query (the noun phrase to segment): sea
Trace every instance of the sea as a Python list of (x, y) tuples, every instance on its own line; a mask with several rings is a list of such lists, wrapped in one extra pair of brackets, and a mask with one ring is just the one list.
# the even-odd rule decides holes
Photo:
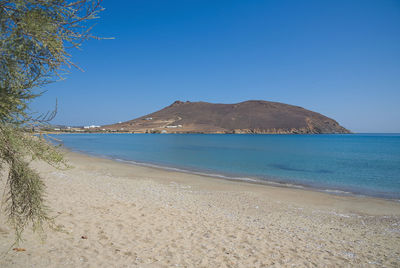
[(206, 175), (227, 179), (279, 185), (294, 187), (307, 188), (339, 194), (363, 195), (400, 200), (400, 134), (370, 134), (274, 135), (216, 134), (59, 134), (51, 136), (70, 150), (112, 159), (122, 162)]

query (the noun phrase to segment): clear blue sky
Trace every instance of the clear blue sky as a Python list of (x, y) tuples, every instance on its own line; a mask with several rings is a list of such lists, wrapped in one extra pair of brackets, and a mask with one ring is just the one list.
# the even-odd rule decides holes
[(60, 111), (53, 123), (71, 125), (105, 124), (129, 120), (160, 109), (177, 100), (203, 101), (223, 103), (234, 103), (252, 99), (275, 101), (301, 106), (336, 119), (339, 123), (355, 132), (400, 132), (400, 0), (353, 1), (349, 0), (316, 1), (198, 0), (145, 0), (117, 1), (105, 0), (103, 5), (106, 9), (97, 21), (95, 34), (105, 37), (115, 37), (115, 40), (88, 41), (81, 50), (72, 51), (74, 61), (86, 72), (72, 69), (66, 80), (46, 86), (48, 92), (32, 104), (35, 111), (51, 110), (57, 97)]

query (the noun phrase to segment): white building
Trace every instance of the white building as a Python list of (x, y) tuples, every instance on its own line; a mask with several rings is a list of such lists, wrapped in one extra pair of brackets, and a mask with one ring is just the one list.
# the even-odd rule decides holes
[(89, 125), (91, 126), (84, 126), (84, 129), (99, 128), (101, 126), (93, 125)]
[(166, 126), (166, 128), (182, 128), (182, 125), (169, 125), (171, 126)]

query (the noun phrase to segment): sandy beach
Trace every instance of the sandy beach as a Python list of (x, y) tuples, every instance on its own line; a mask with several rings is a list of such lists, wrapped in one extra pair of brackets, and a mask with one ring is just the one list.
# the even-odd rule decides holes
[[(8, 250), (14, 240), (13, 230), (6, 225), (4, 215), (0, 216), (0, 267), (291, 267), (400, 267), (400, 202), (375, 198), (334, 195), (315, 191), (251, 184), (132, 165), (70, 152), (66, 155), (73, 168), (66, 170), (58, 170), (41, 163), (34, 163), (35, 168), (44, 176), (48, 194), (47, 199), (57, 223), (63, 227), (64, 232), (46, 231), (47, 236), (44, 242), (28, 230), (24, 235), (25, 240), (18, 246), (27, 250), (20, 252)], [(4, 188), (4, 178), (0, 189)]]

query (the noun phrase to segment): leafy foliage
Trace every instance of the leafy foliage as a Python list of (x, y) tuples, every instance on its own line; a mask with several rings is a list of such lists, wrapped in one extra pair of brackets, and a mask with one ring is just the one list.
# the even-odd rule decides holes
[(48, 209), (44, 202), (44, 195), (45, 185), (37, 172), (29, 167), (29, 163), (34, 160), (42, 160), (58, 168), (66, 167), (67, 165), (61, 152), (57, 150), (51, 145), (41, 136), (31, 136), (10, 125), (6, 126), (0, 124), (0, 164), (7, 166), (9, 170), (6, 185), (8, 189), (5, 201), (5, 208), (10, 222), (15, 229), (17, 240), (21, 238), (22, 232), (28, 224), (32, 224), (33, 230), (41, 230), (44, 222), (48, 223), (53, 227), (53, 221), (48, 215)]
[(60, 79), (66, 71), (65, 67), (70, 67), (74, 65), (68, 52), (69, 48), (78, 48), (82, 42), (90, 38), (97, 38), (90, 34), (92, 26), (86, 24), (89, 20), (94, 19), (101, 10), (101, 0), (12, 0), (4, 1), (0, 0), (0, 167), (7, 179), (4, 203), (7, 215), (10, 222), (14, 227), (19, 241), (22, 231), (30, 224), (34, 230), (41, 229), (43, 224), (52, 222), (45, 204), (44, 197), (45, 186), (39, 174), (30, 167), (30, 161), (35, 160), (41, 160), (59, 168), (66, 165), (62, 153), (49, 144), (43, 136), (36, 136), (26, 130), (48, 122), (55, 116), (55, 112), (35, 117), (29, 109), (30, 102), (42, 94), (38, 89), (49, 83)]
[(101, 10), (100, 1), (96, 0), (73, 1), (57, 0), (22, 0), (0, 1), (0, 109), (0, 121), (17, 123), (26, 122), (29, 118), (27, 111), (29, 101), (41, 95), (33, 91), (38, 87), (42, 86), (61, 76), (62, 67), (73, 65), (67, 51), (68, 47), (79, 47), (83, 40), (94, 37), (90, 35), (90, 27), (84, 27), (84, 22), (96, 18), (96, 14)]

